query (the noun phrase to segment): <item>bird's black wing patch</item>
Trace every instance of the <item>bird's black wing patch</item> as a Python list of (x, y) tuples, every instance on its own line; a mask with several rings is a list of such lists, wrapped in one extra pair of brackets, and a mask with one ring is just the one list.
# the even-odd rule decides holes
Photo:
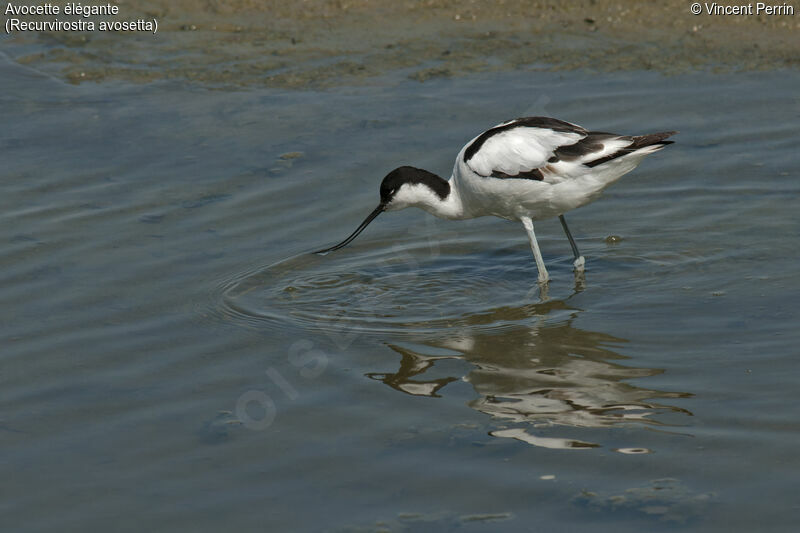
[(555, 163), (561, 161), (565, 161), (569, 162), (581, 159), (585, 159), (593, 153), (602, 151), (604, 147), (603, 141), (611, 139), (626, 139), (630, 140), (630, 138), (609, 133), (601, 132), (590, 132), (586, 137), (573, 144), (560, 147), (555, 150), (553, 156), (548, 161), (548, 163)]
[(518, 174), (514, 175), (507, 174), (503, 172), (496, 170), (493, 171), (490, 176), (495, 178), (506, 179), (527, 179), (539, 181), (543, 181), (544, 177), (540, 169), (533, 169), (532, 170), (519, 172)]
[(485, 131), (472, 142), (466, 149), (464, 153), (464, 163), (468, 162), (480, 149), (488, 139), (497, 134), (518, 127), (533, 127), (546, 129), (550, 129), (554, 131), (568, 133), (577, 133), (583, 135), (587, 133), (585, 129), (579, 126), (553, 118), (547, 117), (522, 117)]

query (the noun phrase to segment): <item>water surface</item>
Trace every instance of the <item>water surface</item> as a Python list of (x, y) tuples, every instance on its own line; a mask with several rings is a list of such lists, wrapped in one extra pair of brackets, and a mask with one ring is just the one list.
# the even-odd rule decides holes
[[(212, 91), (179, 83), (68, 85), (8, 62), (0, 64), (4, 122), (0, 241), (2, 343), (0, 381), (0, 454), (4, 479), (3, 522), (16, 531), (169, 530), (516, 530), (790, 530), (800, 515), (796, 493), (798, 295), (798, 74), (793, 72), (682, 75), (515, 72), (418, 83), (390, 76), (370, 87), (310, 92), (273, 90)], [(540, 222), (536, 231), (553, 280), (542, 294), (523, 228), (495, 218), (449, 223), (412, 210), (383, 215), (348, 248), (321, 258), (304, 253), (342, 240), (376, 204), (381, 176), (399, 164), (413, 164), (447, 176), (458, 149), (479, 131), (502, 120), (526, 114), (549, 114), (596, 129), (635, 134), (678, 128), (677, 143), (648, 159), (597, 202), (567, 216), (587, 264), (585, 280), (573, 277), (570, 249), (557, 221)]]

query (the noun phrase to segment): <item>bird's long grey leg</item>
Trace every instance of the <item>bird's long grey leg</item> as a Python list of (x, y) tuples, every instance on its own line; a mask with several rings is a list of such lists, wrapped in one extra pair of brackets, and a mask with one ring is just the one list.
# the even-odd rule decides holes
[(530, 243), (538, 269), (538, 281), (541, 283), (545, 283), (550, 279), (544, 263), (533, 228), (532, 220), (528, 217), (522, 217), (521, 221), (528, 235)]
[(574, 256), (574, 265), (575, 269), (581, 271), (584, 267), (585, 261), (584, 257), (580, 254), (576, 244), (567, 225), (567, 224), (565, 219), (563, 215), (559, 215), (559, 219), (568, 239), (572, 249)]

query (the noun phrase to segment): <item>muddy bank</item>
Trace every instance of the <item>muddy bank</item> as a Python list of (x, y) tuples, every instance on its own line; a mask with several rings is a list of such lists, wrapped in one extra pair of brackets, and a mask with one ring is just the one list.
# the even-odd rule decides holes
[[(524, 68), (569, 69), (585, 68), (601, 70), (640, 69), (673, 73), (696, 69), (745, 70), (796, 68), (800, 65), (800, 12), (793, 15), (692, 15), (687, 1), (627, 2), (613, 0), (469, 2), (437, 0), (403, 2), (355, 0), (291, 2), (244, 0), (134, 0), (116, 2), (120, 9), (115, 21), (158, 20), (158, 32), (18, 32), (2, 39), (2, 51), (16, 61), (76, 83), (114, 79), (142, 82), (165, 79), (190, 80), (213, 86), (267, 86), (297, 88), (369, 83), (370, 78), (393, 72), (418, 80), (475, 72)], [(25, 20), (47, 20), (55, 17), (29, 17)]]

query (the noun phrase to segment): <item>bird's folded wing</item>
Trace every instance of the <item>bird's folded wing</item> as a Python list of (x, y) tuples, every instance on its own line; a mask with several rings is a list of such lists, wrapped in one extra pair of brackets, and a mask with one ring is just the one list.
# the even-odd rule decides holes
[(527, 117), (507, 122), (490, 129), (474, 139), (464, 150), (464, 162), (476, 173), (481, 176), (505, 179), (528, 179), (544, 181), (559, 181), (585, 172), (590, 168), (651, 145), (658, 144), (669, 144), (664, 139), (675, 132), (667, 132), (638, 137), (624, 136), (602, 132), (588, 132), (580, 126), (547, 117)]
[(484, 177), (542, 179), (540, 170), (545, 166), (559, 148), (574, 145), (589, 135), (582, 127), (558, 120), (544, 117), (527, 117), (507, 122), (490, 129), (474, 139), (464, 151), (464, 162), (476, 173)]

